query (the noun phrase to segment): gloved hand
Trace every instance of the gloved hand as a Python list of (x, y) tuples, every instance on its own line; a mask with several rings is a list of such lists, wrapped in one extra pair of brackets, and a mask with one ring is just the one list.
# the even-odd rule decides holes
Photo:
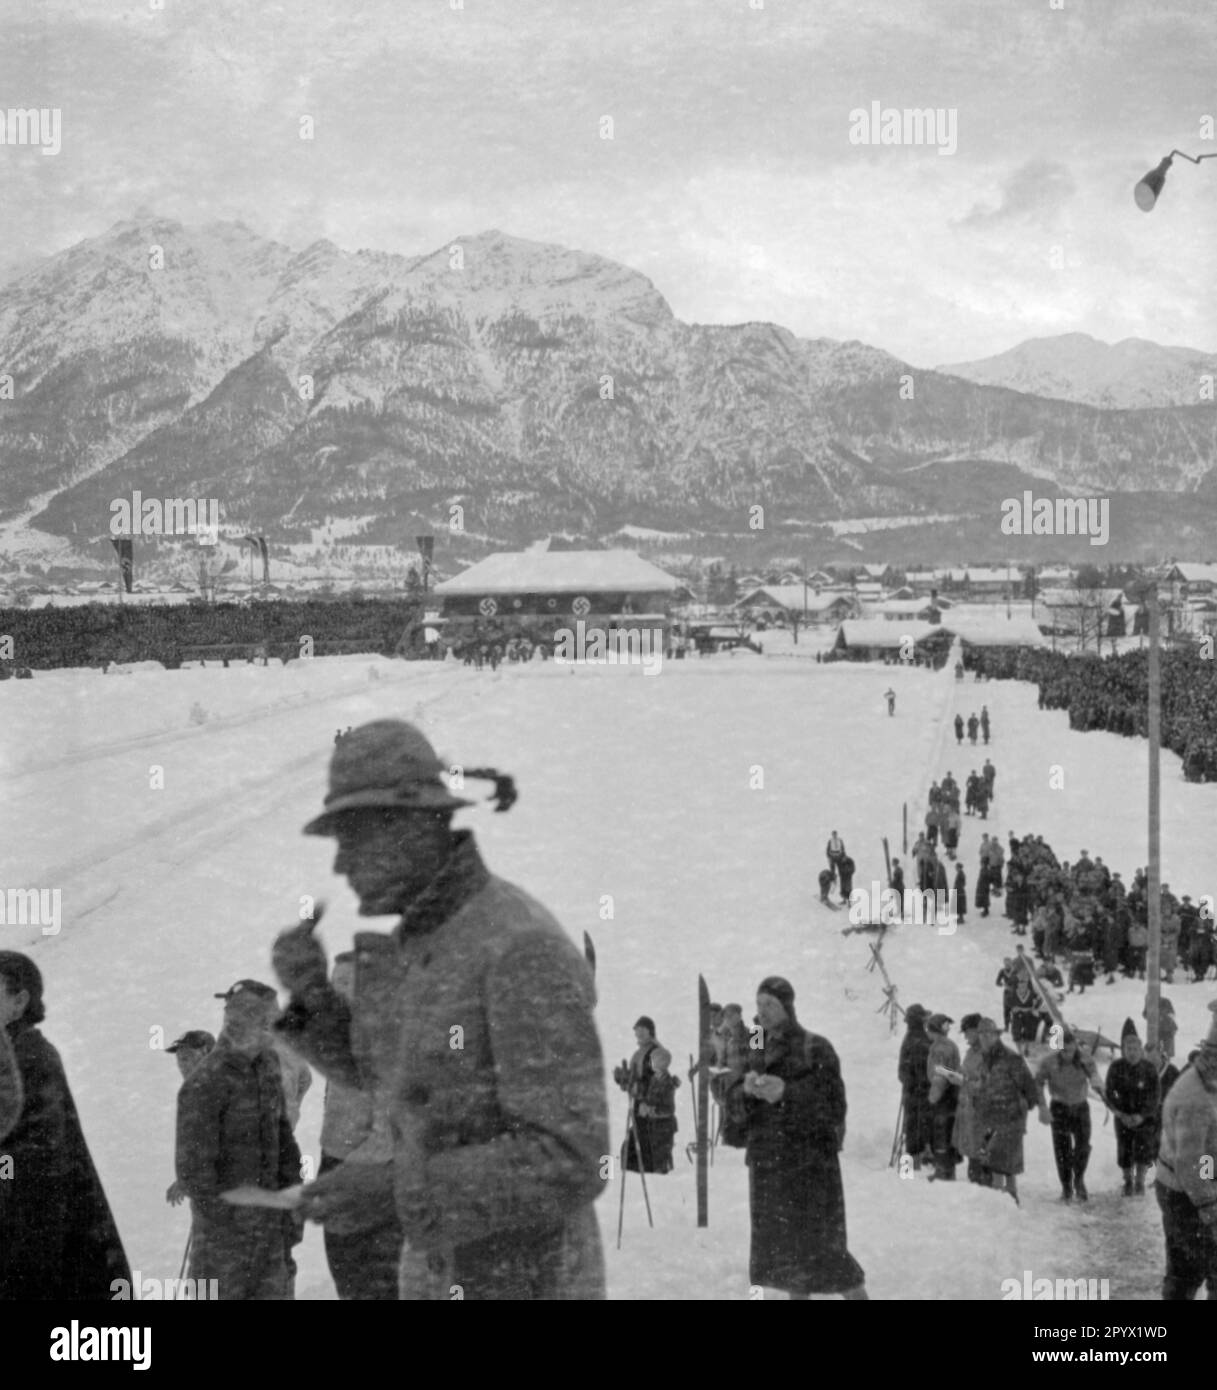
[(324, 904), (318, 902), (312, 919), (281, 932), (275, 942), (272, 952), (272, 965), (282, 986), (295, 996), (303, 995), (308, 989), (327, 985), (328, 975), (327, 959), (323, 945), (314, 934), (324, 912)]

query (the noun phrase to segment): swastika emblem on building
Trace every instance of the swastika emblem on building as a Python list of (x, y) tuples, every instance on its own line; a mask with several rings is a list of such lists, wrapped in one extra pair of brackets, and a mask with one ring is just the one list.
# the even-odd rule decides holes
[(479, 610), (482, 615), (486, 617), (492, 617), (497, 613), (498, 609), (497, 601), (492, 597), (484, 597), (479, 604)]
[(580, 596), (574, 599), (572, 605), (572, 610), (576, 616), (584, 617), (591, 611), (591, 604), (588, 598)]

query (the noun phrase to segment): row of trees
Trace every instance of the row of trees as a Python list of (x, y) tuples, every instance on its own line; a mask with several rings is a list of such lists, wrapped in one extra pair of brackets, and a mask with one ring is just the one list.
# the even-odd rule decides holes
[(420, 627), (420, 605), (407, 599), (345, 599), (330, 601), (307, 600), (296, 603), (243, 605), (191, 603), (182, 606), (91, 604), (61, 609), (0, 609), (0, 636), (12, 637), (12, 661), (16, 665), (42, 669), (91, 666), (149, 660), (174, 668), (200, 648), (239, 648), (287, 658), (359, 649), (392, 656), (408, 634), (416, 636)]

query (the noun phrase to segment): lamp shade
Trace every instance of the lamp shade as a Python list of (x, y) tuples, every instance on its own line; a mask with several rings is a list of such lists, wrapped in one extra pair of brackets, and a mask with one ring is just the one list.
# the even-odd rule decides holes
[(1147, 212), (1153, 209), (1164, 184), (1167, 171), (1173, 162), (1172, 157), (1167, 156), (1135, 186), (1134, 195), (1138, 207), (1143, 211)]

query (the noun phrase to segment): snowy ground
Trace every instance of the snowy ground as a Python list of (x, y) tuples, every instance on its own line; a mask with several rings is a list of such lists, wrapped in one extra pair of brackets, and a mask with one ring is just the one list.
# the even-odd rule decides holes
[[(1104, 734), (1071, 734), (1065, 713), (1039, 713), (1031, 685), (957, 683), (944, 673), (787, 659), (766, 654), (667, 663), (655, 678), (631, 668), (503, 667), (495, 674), (444, 664), (321, 660), (284, 667), (127, 674), (49, 673), (1, 687), (4, 886), (61, 888), (64, 925), (59, 936), (0, 925), (3, 945), (32, 951), (48, 978), (47, 1035), (60, 1049), (132, 1263), (148, 1277), (176, 1276), (188, 1227), (185, 1208), (169, 1209), (177, 1067), (157, 1046), (190, 1027), (219, 1027), (217, 992), (242, 975), (269, 977), (269, 945), (307, 892), (330, 901), (322, 935), (331, 953), (346, 948), (361, 923), (352, 893), (331, 874), (332, 844), (298, 833), (320, 802), (335, 728), (397, 715), (419, 721), (444, 756), (471, 766), (488, 763), (514, 773), (522, 796), (509, 815), (464, 811), (492, 868), (547, 903), (577, 942), (587, 929), (598, 948), (599, 1019), (607, 1069), (631, 1051), (633, 1019), (648, 1012), (684, 1071), (695, 1045), (697, 972), (719, 1002), (740, 1001), (751, 1017), (756, 983), (772, 972), (793, 980), (801, 1021), (830, 1038), (841, 1057), (851, 1110), (843, 1163), (851, 1243), (875, 1299), (999, 1299), (1003, 1278), (1109, 1278), (1112, 1298), (1158, 1298), (1163, 1251), (1155, 1201), (1120, 1199), (1112, 1130), (1095, 1103), (1089, 1207), (1060, 1209), (1048, 1130), (1031, 1117), (1021, 1210), (1001, 1194), (898, 1177), (887, 1165), (898, 1101), (896, 1051), (863, 937), (841, 935), (847, 916), (818, 905), (815, 880), (828, 832), (838, 828), (858, 864), (857, 884), (883, 878), (882, 835), (898, 848), (904, 800), (916, 825), (930, 780), (951, 768), (961, 783), (985, 752), (956, 748), (950, 721), (987, 703), (993, 718), (997, 801), (987, 825), (965, 818), (961, 852), (972, 890), (980, 831), (1042, 833), (1064, 859), (1085, 847), (1130, 878), (1143, 856), (1147, 745)], [(649, 1180), (656, 1227), (649, 1231), (635, 1174), (626, 1192), (625, 1241), (616, 1251), (617, 1183), (600, 1200), (611, 1298), (748, 1299), (748, 1185), (741, 1151), (719, 1150), (711, 1177), (709, 1230), (696, 1229), (693, 1169), (682, 1155), (693, 1130), (688, 1082), (681, 1082), (677, 1172)], [(1003, 918), (971, 919), (953, 936), (906, 926), (889, 937), (884, 956), (900, 997), (955, 1017), (976, 1009), (1001, 1017), (994, 975), (1014, 941)], [(1184, 784), (1176, 756), (1163, 753), (1163, 875), (1177, 893), (1213, 892), (1210, 847), (1217, 788)], [(1066, 999), (1070, 1021), (1117, 1036), (1126, 1014), (1141, 1022), (1142, 988), (1125, 980)], [(1213, 983), (1168, 988), (1180, 1020), (1179, 1052), (1204, 1033)], [(299, 1298), (333, 1298), (317, 1227), (300, 1248)], [(307, 1096), (297, 1136), (316, 1160), (322, 1085)], [(620, 1141), (624, 1099), (609, 1080), (615, 1143)], [(886, 717), (882, 691), (898, 691), (896, 717)], [(1051, 766), (1064, 769), (1064, 789), (1049, 789)], [(601, 896), (612, 895), (613, 918), (601, 920)]]

